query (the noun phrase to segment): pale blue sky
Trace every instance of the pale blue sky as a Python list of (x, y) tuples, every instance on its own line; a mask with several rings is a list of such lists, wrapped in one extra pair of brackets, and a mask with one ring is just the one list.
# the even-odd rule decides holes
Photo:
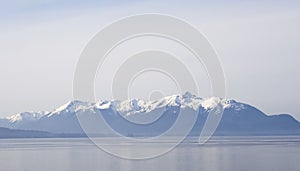
[(69, 1), (49, 0), (45, 1), (27, 0), (0, 1), (0, 43), (1, 47), (0, 54), (1, 59), (0, 66), (1, 85), (0, 94), (0, 103), (3, 104), (0, 110), (0, 116), (7, 116), (24, 111), (51, 110), (72, 99), (72, 81), (76, 63), (83, 48), (93, 35), (106, 25), (116, 20), (130, 15), (146, 13), (160, 13), (172, 15), (190, 23), (203, 32), (218, 52), (223, 65), (227, 81), (227, 97), (251, 104), (268, 113), (290, 113), (300, 120), (299, 101), (300, 73), (299, 68), (300, 60), (299, 56), (300, 52), (300, 3), (296, 1), (225, 1), (202, 2), (194, 1), (133, 1), (129, 2), (121, 1), (108, 2), (86, 1)]

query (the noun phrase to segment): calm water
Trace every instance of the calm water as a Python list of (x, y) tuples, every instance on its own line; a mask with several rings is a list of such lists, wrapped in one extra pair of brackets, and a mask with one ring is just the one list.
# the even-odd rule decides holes
[[(0, 140), (0, 171), (17, 171), (21, 170), (34, 171), (52, 171), (56, 170), (69, 171), (94, 171), (99, 170), (103, 171), (112, 170), (134, 170), (138, 171), (157, 170), (172, 170), (176, 171), (191, 170), (207, 170), (212, 171), (216, 170), (233, 171), (250, 171), (269, 170), (271, 171), (294, 170), (300, 171), (300, 137), (240, 137), (236, 138), (230, 137), (219, 137), (213, 139), (204, 146), (196, 143), (197, 139), (190, 139), (165, 155), (153, 159), (143, 160), (131, 160), (121, 159), (110, 155), (102, 151), (98, 148), (86, 138), (68, 139), (18, 139)], [(141, 150), (150, 150), (161, 146), (169, 141), (143, 144), (122, 144), (122, 142), (115, 144), (120, 141), (116, 138), (102, 138), (100, 141), (107, 145), (114, 144), (116, 148), (125, 149), (129, 152), (133, 148), (141, 148)]]

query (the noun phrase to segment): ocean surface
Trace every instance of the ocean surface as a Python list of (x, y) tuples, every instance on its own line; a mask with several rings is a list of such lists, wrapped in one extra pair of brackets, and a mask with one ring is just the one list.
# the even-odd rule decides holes
[[(28, 139), (0, 139), (0, 171), (98, 171), (116, 171), (121, 170), (146, 171), (150, 170), (173, 171), (199, 171), (203, 170), (212, 171), (295, 171), (300, 171), (300, 137), (296, 136), (288, 137), (272, 137), (214, 137), (205, 144), (201, 145), (197, 143), (197, 138), (190, 138), (166, 154), (151, 159), (141, 160), (132, 160), (120, 158), (107, 153), (100, 149), (87, 138), (70, 138)], [(141, 153), (152, 150), (156, 150), (173, 141), (172, 138), (164, 140), (160, 142), (142, 143), (138, 144), (134, 143), (124, 143), (118, 138), (99, 138), (98, 141), (104, 146), (113, 146), (119, 150), (123, 150), (129, 153), (134, 149), (138, 148)]]

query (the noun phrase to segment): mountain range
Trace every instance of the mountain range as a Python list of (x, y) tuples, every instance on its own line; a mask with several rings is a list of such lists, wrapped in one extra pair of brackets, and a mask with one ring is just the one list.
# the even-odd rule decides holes
[[(233, 100), (216, 97), (206, 98), (198, 97), (188, 92), (181, 95), (174, 95), (151, 101), (146, 101), (139, 99), (130, 99), (122, 101), (114, 100), (102, 100), (96, 103), (85, 102), (73, 100), (50, 112), (26, 112), (17, 114), (10, 117), (0, 119), (0, 135), (1, 129), (6, 131), (11, 130), (38, 131), (36, 132), (25, 132), (30, 138), (30, 133), (48, 133), (44, 135), (86, 135), (82, 128), (82, 123), (85, 131), (89, 130), (96, 135), (102, 135), (109, 136), (112, 130), (107, 129), (107, 125), (120, 134), (127, 136), (155, 136), (170, 129), (182, 113), (184, 117), (172, 133), (177, 136), (184, 132), (180, 128), (191, 127), (189, 134), (195, 136), (199, 135), (210, 113), (214, 108), (219, 107), (224, 109), (222, 117), (214, 135), (228, 135), (232, 136), (237, 135), (300, 135), (300, 123), (290, 115), (286, 114), (267, 115), (253, 106)], [(106, 122), (98, 123), (100, 115)], [(194, 126), (188, 121), (195, 117)]]

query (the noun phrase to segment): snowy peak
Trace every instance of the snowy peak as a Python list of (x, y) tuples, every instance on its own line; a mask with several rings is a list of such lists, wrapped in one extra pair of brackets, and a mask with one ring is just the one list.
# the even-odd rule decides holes
[(72, 100), (74, 101), (69, 101), (69, 102), (63, 105), (56, 109), (52, 112), (47, 115), (47, 117), (51, 117), (55, 115), (57, 115), (68, 114), (73, 113), (79, 110), (85, 110), (85, 109), (94, 105), (94, 103), (84, 102), (76, 100)]
[(90, 109), (95, 110), (100, 110), (111, 109), (118, 112), (123, 115), (127, 116), (132, 114), (145, 113), (150, 112), (154, 110), (169, 107), (191, 108), (196, 111), (198, 111), (200, 107), (208, 111), (218, 106), (222, 106), (224, 109), (229, 108), (236, 110), (241, 110), (245, 108), (244, 104), (236, 102), (237, 101), (216, 97), (204, 98), (198, 97), (189, 92), (185, 92), (184, 94), (180, 95), (173, 95), (164, 97), (160, 99), (151, 101), (147, 101), (140, 99), (135, 98), (122, 101), (112, 100), (102, 100), (95, 103), (84, 102), (76, 100), (71, 101), (63, 105), (56, 109), (52, 112), (26, 112), (17, 114), (6, 118), (10, 123), (15, 123), (22, 121), (33, 121), (38, 120), (42, 117), (50, 117), (59, 115), (63, 115), (67, 116), (72, 115), (77, 111), (82, 110), (86, 110)]
[(24, 121), (33, 121), (38, 120), (42, 117), (48, 113), (49, 112), (22, 112), (24, 113), (19, 113), (12, 116), (6, 118), (10, 123), (14, 123)]
[(182, 95), (175, 95), (167, 96), (157, 100), (150, 101), (146, 101), (139, 99), (130, 99), (122, 101), (100, 101), (94, 106), (99, 109), (105, 109), (114, 108), (119, 112), (124, 115), (128, 115), (138, 113), (150, 112), (156, 109), (168, 107), (175, 106), (183, 108), (190, 108), (196, 111), (198, 111), (200, 107), (204, 108), (205, 110), (209, 110), (221, 105), (224, 109), (232, 107), (239, 110), (243, 108), (243, 104), (237, 103), (233, 100), (225, 99), (217, 97), (204, 98), (198, 97), (189, 92), (186, 92)]
[(72, 100), (74, 101), (69, 101), (69, 102), (63, 105), (56, 109), (55, 109), (53, 113), (58, 113), (67, 111), (65, 112), (72, 112), (78, 108), (80, 106), (85, 106), (86, 104), (86, 102), (76, 101), (78, 100)]
[(110, 102), (112, 101), (103, 100), (101, 100), (95, 104), (95, 107), (98, 109), (107, 109), (111, 108), (112, 103)]

